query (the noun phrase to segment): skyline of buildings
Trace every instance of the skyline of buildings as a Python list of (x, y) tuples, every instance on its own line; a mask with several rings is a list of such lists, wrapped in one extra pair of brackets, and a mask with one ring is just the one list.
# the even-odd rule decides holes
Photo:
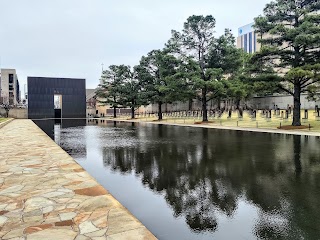
[[(26, 90), (27, 84), (24, 84), (24, 93), (22, 97), (18, 79), (17, 74), (15, 69), (7, 69), (0, 69), (0, 104), (7, 103), (11, 105), (17, 105), (23, 99), (27, 100), (27, 92)], [(254, 25), (254, 22), (247, 24), (238, 28), (238, 35), (236, 39), (236, 47), (242, 49), (247, 53), (251, 53), (252, 54), (259, 51), (261, 49), (261, 45), (258, 41), (258, 38), (260, 38), (259, 34), (255, 32), (253, 25)], [(99, 79), (100, 85), (102, 82), (102, 78)]]

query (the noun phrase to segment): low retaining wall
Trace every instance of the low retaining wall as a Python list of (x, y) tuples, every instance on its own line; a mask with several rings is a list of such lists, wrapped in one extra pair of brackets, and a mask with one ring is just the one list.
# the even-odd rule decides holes
[[(9, 116), (8, 116), (9, 118), (22, 119), (27, 119), (28, 117), (28, 109), (24, 108), (13, 108), (9, 110)], [(5, 116), (6, 116), (6, 112), (5, 109), (1, 108), (0, 109), (0, 115)]]
[[(281, 109), (287, 109), (288, 105), (292, 107), (293, 105), (293, 97), (289, 95), (280, 95), (276, 96), (258, 97), (256, 97), (247, 102), (248, 103), (247, 105), (257, 109), (272, 109), (276, 106)], [(320, 101), (314, 102), (316, 101), (308, 101), (307, 96), (308, 95), (304, 94), (302, 95), (301, 96), (301, 109), (307, 109), (311, 110), (315, 109), (316, 104), (320, 107)]]
[(5, 121), (0, 123), (0, 128), (4, 127), (5, 126), (10, 123), (10, 122), (14, 120), (15, 119), (9, 119)]
[[(287, 109), (288, 105), (293, 107), (293, 97), (290, 95), (274, 95), (276, 96), (255, 97), (245, 103), (248, 106), (257, 109), (274, 109), (276, 106), (281, 109)], [(172, 104), (162, 104), (162, 112), (171, 111), (184, 111), (189, 110), (190, 105), (189, 102), (176, 102)], [(301, 109), (305, 109), (312, 110), (314, 109), (317, 104), (320, 108), (320, 101), (308, 101), (307, 94), (301, 94)], [(158, 104), (151, 104), (145, 108), (145, 111), (150, 112), (158, 112)], [(201, 102), (197, 100), (193, 100), (191, 106), (192, 110), (201, 110)], [(214, 100), (207, 102), (208, 109), (216, 108), (217, 104)], [(220, 105), (222, 107), (229, 107), (233, 105), (229, 102), (226, 102), (222, 101)], [(244, 101), (240, 105), (244, 107)]]

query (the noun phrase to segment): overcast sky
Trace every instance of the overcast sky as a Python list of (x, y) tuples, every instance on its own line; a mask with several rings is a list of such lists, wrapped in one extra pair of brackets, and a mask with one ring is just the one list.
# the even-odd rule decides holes
[(1, 68), (16, 68), (21, 85), (26, 84), (27, 76), (60, 77), (66, 77), (87, 78), (87, 88), (95, 88), (99, 82), (103, 62), (105, 67), (112, 64), (122, 64), (133, 65), (137, 64), (142, 56), (154, 49), (161, 49), (169, 38), (171, 29), (181, 30), (184, 22), (190, 15), (212, 15), (216, 18), (217, 24), (216, 29), (217, 35), (221, 35), (225, 28), (231, 28), (236, 36), (238, 27), (252, 22), (253, 18), (261, 14), (264, 7), (270, 0), (160, 0), (11, 0), (0, 0), (0, 46)]

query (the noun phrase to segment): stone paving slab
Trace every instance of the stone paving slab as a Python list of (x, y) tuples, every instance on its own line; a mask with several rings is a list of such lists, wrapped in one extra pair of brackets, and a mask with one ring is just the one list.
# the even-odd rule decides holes
[(0, 129), (0, 239), (14, 239), (41, 240), (45, 239), (64, 240), (72, 239), (72, 240), (133, 239), (141, 240), (156, 239), (154, 235), (110, 194), (100, 185), (79, 165), (64, 151), (30, 120), (15, 120)]

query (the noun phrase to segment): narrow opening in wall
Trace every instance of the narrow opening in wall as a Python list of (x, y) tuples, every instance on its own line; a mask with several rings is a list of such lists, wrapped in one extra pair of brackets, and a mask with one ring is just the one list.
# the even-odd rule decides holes
[(55, 118), (62, 118), (62, 95), (54, 95), (54, 106), (55, 114)]

